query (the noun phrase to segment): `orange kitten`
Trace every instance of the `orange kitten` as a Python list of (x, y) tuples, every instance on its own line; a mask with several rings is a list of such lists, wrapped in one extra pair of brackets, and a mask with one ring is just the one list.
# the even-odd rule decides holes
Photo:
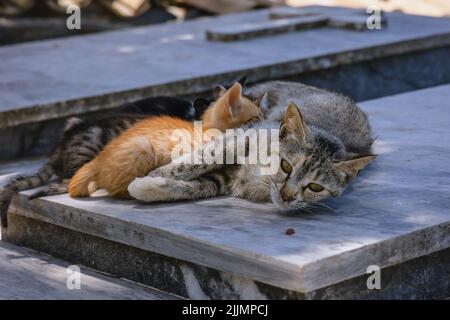
[[(194, 134), (194, 124), (181, 119), (167, 116), (148, 118), (138, 122), (109, 143), (96, 158), (79, 169), (71, 180), (68, 190), (71, 197), (85, 197), (102, 188), (106, 189), (111, 196), (118, 198), (130, 198), (126, 187), (137, 177), (142, 177), (152, 170), (171, 161), (171, 152), (176, 143), (171, 138), (174, 130), (183, 129), (191, 135), (194, 139), (190, 139), (192, 146), (198, 134)], [(242, 96), (242, 86), (236, 82), (230, 89), (221, 93), (221, 97), (208, 108), (201, 117), (203, 131), (214, 128), (223, 132), (227, 129), (237, 127), (250, 121), (262, 119), (262, 113), (257, 102), (253, 102)]]

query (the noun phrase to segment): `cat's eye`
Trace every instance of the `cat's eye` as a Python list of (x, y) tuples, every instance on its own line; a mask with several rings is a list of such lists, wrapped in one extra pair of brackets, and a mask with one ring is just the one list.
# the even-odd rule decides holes
[(324, 190), (324, 187), (321, 186), (315, 183), (311, 183), (306, 187), (312, 191), (318, 193), (316, 192), (320, 192)]
[(281, 160), (281, 168), (286, 174), (290, 174), (292, 171), (292, 167), (287, 161), (283, 160)]

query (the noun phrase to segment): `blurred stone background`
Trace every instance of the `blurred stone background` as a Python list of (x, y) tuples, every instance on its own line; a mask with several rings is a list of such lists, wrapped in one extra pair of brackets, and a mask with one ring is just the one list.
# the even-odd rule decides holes
[[(300, 6), (313, 5), (340, 6), (360, 8), (365, 8), (374, 4), (387, 11), (400, 11), (412, 14), (436, 16), (450, 16), (450, 0), (444, 0), (287, 0), (0, 0), (0, 45), (72, 35), (125, 28), (132, 26), (146, 25), (170, 21), (181, 21), (198, 17), (211, 15), (245, 11), (263, 7), (282, 5)], [(65, 25), (68, 15), (65, 10), (71, 5), (76, 5), (81, 8), (82, 30), (68, 30)]]
[(340, 6), (356, 8), (366, 8), (371, 5), (376, 4), (383, 10), (388, 11), (399, 11), (410, 14), (432, 16), (442, 17), (445, 16), (450, 16), (450, 0), (287, 0), (286, 3), (293, 6), (315, 5), (334, 6)]

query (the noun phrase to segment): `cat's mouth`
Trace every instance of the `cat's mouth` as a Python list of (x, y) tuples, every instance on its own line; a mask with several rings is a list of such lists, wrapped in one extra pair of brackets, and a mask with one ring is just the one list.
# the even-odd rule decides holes
[(313, 203), (309, 203), (304, 201), (300, 201), (297, 199), (289, 202), (282, 199), (281, 193), (279, 189), (276, 185), (271, 185), (270, 191), (272, 203), (276, 206), (276, 208), (287, 214), (297, 214), (302, 213), (312, 214), (318, 211), (315, 211), (321, 207), (336, 213), (336, 210), (329, 206), (320, 202)]
[(295, 211), (304, 209), (308, 207), (308, 203), (295, 199), (291, 201), (287, 201), (283, 200), (280, 189), (279, 188), (274, 182), (271, 182), (270, 187), (270, 194), (272, 202), (278, 209), (289, 212), (290, 211)]

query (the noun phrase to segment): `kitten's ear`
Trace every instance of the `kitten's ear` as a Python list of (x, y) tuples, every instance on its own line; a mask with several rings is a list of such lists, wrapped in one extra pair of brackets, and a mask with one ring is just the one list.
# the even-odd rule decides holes
[(84, 121), (80, 118), (76, 117), (71, 117), (66, 120), (65, 125), (63, 131), (64, 132), (66, 132), (72, 129)]
[(269, 109), (268, 94), (269, 93), (264, 93), (264, 94), (254, 101), (254, 104), (261, 108), (264, 112), (265, 111)]
[(335, 164), (335, 168), (339, 171), (344, 173), (349, 179), (352, 179), (357, 176), (359, 172), (363, 169), (372, 161), (378, 156), (374, 155), (364, 155), (362, 156), (358, 156), (354, 158), (347, 160), (342, 161)]
[(200, 116), (207, 110), (210, 105), (212, 101), (208, 99), (202, 98), (198, 98), (194, 100), (193, 105), (197, 115)]
[(239, 83), (235, 83), (226, 93), (224, 97), (231, 117), (233, 118), (237, 116), (240, 113), (242, 105), (242, 100), (241, 102), (242, 94), (242, 87)]
[(237, 81), (237, 82), (241, 84), (241, 86), (245, 88), (247, 84), (248, 77), (249, 76), (245, 75), (241, 78)]
[(280, 126), (280, 138), (283, 138), (291, 134), (295, 135), (302, 143), (307, 143), (308, 130), (302, 115), (297, 107), (294, 103), (290, 103), (287, 108), (286, 112)]
[(224, 96), (227, 91), (226, 88), (220, 85), (216, 85), (216, 86), (213, 91), (213, 96), (214, 100), (217, 100), (223, 96)]

